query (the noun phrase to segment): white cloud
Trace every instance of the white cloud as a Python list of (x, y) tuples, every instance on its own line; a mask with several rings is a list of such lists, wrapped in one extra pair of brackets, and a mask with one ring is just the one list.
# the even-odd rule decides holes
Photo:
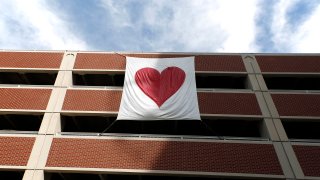
[(61, 49), (65, 50), (69, 49), (78, 50), (86, 50), (88, 47), (84, 41), (74, 35), (68, 26), (68, 23), (59, 17), (59, 12), (54, 12), (43, 0), (30, 0), (26, 1), (22, 0), (3, 0), (0, 5), (0, 48), (5, 49), (44, 49), (53, 50)]
[(130, 16), (126, 10), (126, 9), (122, 7), (125, 5), (125, 1), (119, 1), (105, 0), (101, 0), (101, 6), (107, 10), (106, 12), (110, 14), (112, 17), (112, 21), (117, 23), (113, 23), (114, 26), (116, 27), (120, 27), (131, 26), (130, 17)]
[[(77, 36), (79, 27), (73, 27), (65, 17), (72, 17), (76, 19), (83, 19), (77, 14), (62, 14), (70, 12), (51, 8), (53, 1), (33, 0), (3, 0), (0, 4), (0, 49), (59, 49), (90, 50), (93, 46), (102, 49), (133, 51), (156, 51), (219, 52), (258, 52), (262, 49), (272, 49), (276, 52), (319, 52), (320, 48), (317, 44), (320, 40), (320, 26), (318, 22), (320, 18), (320, 4), (313, 0), (315, 9), (304, 17), (301, 22), (292, 23), (292, 18), (288, 17), (288, 12), (292, 13), (290, 9), (303, 0), (288, 0), (271, 1), (273, 9), (272, 14), (261, 14), (265, 10), (261, 3), (268, 1), (248, 0), (239, 1), (229, 0), (191, 0), (187, 1), (179, 0), (141, 0), (137, 1), (121, 0), (100, 0), (100, 7), (105, 8), (103, 13), (100, 8), (92, 12), (92, 17), (99, 17), (99, 19), (94, 19), (97, 24), (89, 23), (81, 22), (83, 27), (90, 24), (90, 29), (81, 29), (81, 33), (93, 33), (97, 40), (95, 41), (90, 34), (81, 34), (88, 39), (88, 42), (96, 43), (89, 45), (81, 37)], [(261, 26), (257, 22), (257, 18), (264, 18), (265, 15), (271, 16), (271, 23)], [(268, 33), (264, 36), (270, 36), (269, 42), (257, 42), (257, 37), (261, 36), (261, 32)], [(275, 47), (265, 48), (266, 44), (270, 45), (270, 41)], [(96, 27), (99, 31), (95, 31)]]
[[(172, 43), (178, 42), (182, 45), (182, 49), (186, 51), (208, 51), (231, 52), (240, 52), (257, 51), (257, 48), (254, 43), (256, 33), (255, 26), (255, 17), (257, 9), (256, 2), (254, 1), (241, 1), (241, 2), (225, 0), (219, 1), (201, 0), (203, 1), (196, 0), (198, 1), (185, 1), (176, 3), (171, 6), (173, 14), (173, 18), (169, 21), (169, 25), (166, 30), (168, 30), (157, 40), (160, 40), (163, 47), (167, 46), (171, 49), (174, 49), (174, 46), (168, 45), (167, 42)], [(158, 19), (161, 19), (161, 15), (159, 15)], [(163, 27), (167, 27), (165, 23)]]
[(288, 20), (289, 18), (287, 13), (295, 4), (299, 2), (299, 0), (291, 1), (282, 0), (274, 5), (274, 11), (272, 23), (271, 27), (272, 31), (272, 40), (275, 45), (273, 48), (280, 52), (289, 52), (320, 53), (320, 47), (318, 44), (320, 40), (320, 26), (319, 22), (320, 16), (320, 5), (315, 5), (316, 9), (308, 15), (308, 18), (299, 24), (297, 24), (295, 28), (291, 26)]
[[(109, 5), (103, 7), (114, 16), (114, 21), (119, 21), (119, 23), (127, 25), (134, 28), (143, 34), (146, 28), (153, 32), (154, 36), (149, 37), (145, 36), (137, 40), (137, 43), (143, 42), (149, 45), (151, 50), (158, 51), (208, 51), (231, 52), (246, 52), (259, 51), (254, 42), (256, 34), (255, 17), (257, 14), (257, 1), (249, 0), (239, 2), (230, 0), (219, 0), (215, 1), (207, 0), (179, 1), (164, 0), (152, 1), (144, 1), (144, 6), (142, 11), (140, 17), (135, 14), (129, 14), (122, 9), (131, 7), (123, 7), (127, 4), (122, 2), (122, 6), (115, 6), (113, 2), (102, 0), (103, 5)], [(128, 15), (140, 20), (137, 22), (131, 22)]]
[(257, 1), (222, 1), (223, 3), (217, 14), (218, 20), (228, 37), (224, 40), (223, 45), (221, 51), (242, 52), (254, 52), (258, 50), (255, 44), (255, 39), (257, 31), (255, 24), (255, 20), (258, 13)]
[(319, 53), (320, 51), (320, 44), (319, 46), (320, 38), (320, 22), (319, 24), (320, 16), (320, 5), (318, 5), (317, 9), (313, 12), (309, 19), (307, 20), (300, 26), (298, 31), (294, 36), (293, 43), (292, 41), (293, 47), (293, 51), (298, 52), (308, 52)]

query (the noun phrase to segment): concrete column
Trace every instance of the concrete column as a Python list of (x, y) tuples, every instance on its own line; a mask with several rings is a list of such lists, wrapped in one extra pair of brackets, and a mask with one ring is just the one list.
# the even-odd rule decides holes
[(68, 87), (73, 86), (72, 79), (72, 71), (77, 53), (67, 51), (64, 55), (62, 60), (58, 74), (48, 103), (44, 117), (42, 122), (34, 145), (30, 156), (27, 165), (26, 171), (23, 178), (25, 180), (33, 179), (38, 180), (44, 180), (44, 170), (47, 160), (54, 135), (58, 132), (61, 132), (61, 127), (60, 114), (63, 104), (65, 95)]
[(63, 58), (62, 62), (60, 66), (60, 70), (58, 74), (54, 85), (56, 86), (60, 86), (65, 87), (72, 86), (73, 82), (72, 81), (72, 70), (74, 66), (77, 53), (75, 52), (66, 52), (63, 57)]
[(287, 180), (288, 179), (295, 179), (295, 176), (293, 170), (291, 166), (288, 158), (283, 146), (281, 142), (273, 142), (274, 147), (279, 160), (281, 166), (284, 174)]
[(252, 85), (252, 89), (255, 93), (264, 118), (261, 130), (262, 135), (269, 137), (272, 141), (280, 163), (286, 179), (303, 179), (304, 177), (303, 173), (298, 161), (297, 161), (294, 153), (292, 147), (288, 141), (288, 138), (281, 122), (279, 114), (276, 108), (270, 93), (269, 92), (265, 82), (260, 68), (256, 60), (254, 55), (248, 54), (244, 54), (242, 57)]
[(287, 156), (294, 173), (295, 177), (298, 179), (305, 179), (305, 177), (303, 171), (295, 154), (292, 146), (290, 142), (282, 142), (282, 144), (284, 148), (284, 150)]
[(258, 103), (262, 112), (263, 117), (263, 121), (262, 125), (261, 130), (262, 135), (274, 141), (279, 141), (279, 137), (273, 122), (271, 118), (272, 117), (267, 103), (262, 93), (262, 92), (266, 90), (265, 85), (264, 87), (264, 82), (261, 82), (261, 78), (263, 80), (262, 76), (261, 75), (261, 71), (258, 65), (254, 56), (245, 54), (242, 57), (244, 64), (248, 74), (248, 81), (249, 79), (251, 85), (251, 89), (255, 92)]
[(23, 180), (44, 180), (44, 171), (42, 170), (26, 170), (23, 177)]

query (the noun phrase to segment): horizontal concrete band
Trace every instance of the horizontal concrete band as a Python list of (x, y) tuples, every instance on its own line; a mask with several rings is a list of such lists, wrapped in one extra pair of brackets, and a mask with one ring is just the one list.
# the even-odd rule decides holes
[(188, 177), (188, 176), (192, 177), (196, 176), (197, 177), (247, 177), (278, 179), (282, 179), (286, 177), (283, 175), (258, 174), (236, 173), (231, 173), (211, 172), (207, 172), (185, 171), (173, 171), (155, 170), (151, 170), (129, 169), (116, 169), (94, 168), (84, 168), (52, 167), (46, 167), (43, 169), (47, 172), (80, 173), (84, 173), (109, 174), (118, 174), (125, 175), (123, 174), (134, 175), (159, 175), (163, 176), (178, 175)]

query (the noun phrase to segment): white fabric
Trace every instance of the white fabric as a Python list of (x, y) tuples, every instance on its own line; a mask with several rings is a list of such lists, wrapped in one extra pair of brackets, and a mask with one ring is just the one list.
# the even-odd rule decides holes
[[(196, 120), (200, 120), (200, 116), (197, 97), (195, 78), (194, 57), (172, 58), (142, 58), (126, 57), (126, 65), (125, 78), (121, 102), (117, 120)], [(144, 93), (135, 81), (135, 76), (136, 72), (143, 68), (148, 68), (146, 67), (154, 68), (160, 73), (168, 67), (177, 67), (181, 69), (185, 72), (185, 80), (179, 89), (159, 107), (149, 96)]]

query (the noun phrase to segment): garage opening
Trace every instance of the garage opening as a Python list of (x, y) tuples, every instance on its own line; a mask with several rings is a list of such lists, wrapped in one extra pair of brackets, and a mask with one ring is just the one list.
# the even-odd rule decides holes
[(61, 131), (64, 132), (82, 132), (99, 133), (103, 131), (105, 129), (114, 121), (115, 121), (116, 117), (100, 116), (73, 116), (61, 115)]
[(203, 121), (207, 123), (210, 128), (217, 134), (221, 136), (234, 137), (264, 137), (263, 133), (262, 132), (263, 125), (262, 123), (262, 119), (211, 119), (203, 119)]
[(319, 128), (320, 130), (320, 120), (295, 120), (289, 119), (291, 120), (283, 120), (282, 123), (287, 135), (289, 139), (309, 139), (320, 140), (320, 133)]
[(38, 132), (43, 118), (43, 114), (34, 115), (26, 114), (0, 114), (0, 130), (3, 131), (31, 131)]
[(222, 136), (245, 137), (261, 137), (260, 131), (261, 121), (245, 120), (240, 120), (220, 119), (210, 120), (204, 119), (203, 122), (196, 120), (172, 120), (150, 121), (119, 121), (110, 129), (109, 133), (121, 133), (144, 134), (153, 134), (176, 135), (199, 136)]
[(24, 172), (25, 171), (5, 171), (1, 170), (0, 173), (0, 179), (3, 180), (1, 179), (6, 180), (21, 180), (23, 178)]
[(159, 120), (145, 121), (123, 120), (119, 120), (115, 122), (116, 117), (92, 116), (75, 116), (61, 115), (61, 122), (62, 132), (97, 133), (102, 133), (135, 134), (156, 135), (199, 136), (217, 136), (240, 137), (264, 137), (262, 130), (262, 120), (256, 119), (252, 120), (252, 119), (247, 120), (243, 119), (203, 119), (203, 122), (198, 120)]
[(57, 72), (40, 73), (36, 73), (32, 72), (33, 73), (23, 72), (0, 72), (0, 84), (16, 84), (35, 85), (54, 85), (57, 76)]
[(124, 74), (81, 74), (73, 73), (73, 85), (90, 86), (116, 86), (120, 87), (123, 86), (124, 80)]
[(269, 90), (270, 89), (275, 89), (294, 90), (320, 90), (320, 77), (314, 76), (306, 76), (294, 77), (274, 76), (264, 76), (264, 79)]
[(197, 88), (213, 88), (232, 89), (250, 89), (250, 87), (248, 79), (246, 75), (226, 75), (208, 74), (196, 74), (196, 82)]
[[(251, 85), (250, 87), (249, 81), (246, 75), (228, 75), (206, 74), (196, 74), (196, 82), (197, 88), (211, 88), (234, 89), (250, 89)], [(113, 86), (122, 87), (124, 83), (124, 74), (89, 74), (77, 73), (73, 73), (73, 85), (88, 86)]]

